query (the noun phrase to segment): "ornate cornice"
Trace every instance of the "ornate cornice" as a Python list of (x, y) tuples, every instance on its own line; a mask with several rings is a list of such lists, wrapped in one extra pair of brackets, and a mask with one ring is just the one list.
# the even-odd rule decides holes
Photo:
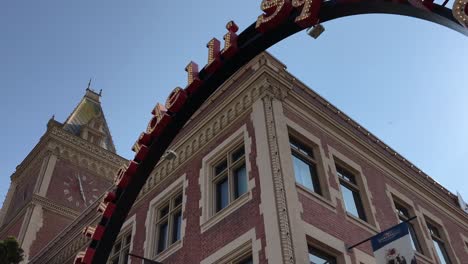
[(97, 175), (102, 176), (112, 181), (117, 170), (121, 166), (127, 163), (128, 161), (113, 153), (102, 148), (96, 146), (59, 128), (54, 127), (51, 131), (51, 135), (54, 140), (50, 140), (47, 147), (59, 157), (69, 161), (81, 167), (92, 171)]
[(71, 144), (74, 146), (78, 146), (83, 152), (94, 154), (94, 158), (105, 161), (115, 166), (119, 166), (123, 163), (127, 162), (127, 160), (103, 148), (97, 146), (68, 132), (60, 128), (54, 127), (50, 130), (51, 135), (55, 136), (56, 138), (60, 139), (64, 142)]
[(55, 203), (49, 199), (46, 198), (38, 195), (37, 194), (33, 194), (32, 201), (33, 204), (41, 205), (44, 209), (54, 212), (58, 214), (66, 217), (72, 219), (72, 220), (77, 218), (80, 214), (80, 212), (76, 211), (64, 206)]
[(36, 255), (31, 259), (29, 263), (40, 264), (61, 264), (76, 255), (77, 252), (89, 243), (89, 240), (81, 234), (84, 227), (97, 224), (101, 216), (96, 210), (100, 203), (103, 195), (101, 197), (92, 205), (84, 211), (59, 234)]
[[(184, 134), (170, 149), (174, 150), (178, 155), (176, 159), (172, 160), (161, 160), (158, 164), (142, 189), (137, 199), (137, 203), (160, 183), (182, 167), (189, 159), (197, 154), (210, 142), (217, 136), (224, 132), (226, 127), (240, 119), (247, 113), (251, 111), (252, 104), (266, 93), (268, 93), (275, 97), (283, 98), (288, 95), (289, 89), (284, 89), (285, 85), (270, 85), (276, 82), (274, 76), (275, 72), (264, 63), (256, 72), (249, 77), (231, 94), (223, 100), (223, 103), (213, 107), (213, 105), (227, 90), (229, 85), (236, 83), (236, 77), (239, 78), (246, 70), (235, 75), (233, 79), (228, 80), (219, 91), (208, 100), (201, 109), (192, 117), (190, 123), (196, 121), (196, 125)], [(201, 116), (201, 111), (206, 108), (210, 108), (210, 112)]]

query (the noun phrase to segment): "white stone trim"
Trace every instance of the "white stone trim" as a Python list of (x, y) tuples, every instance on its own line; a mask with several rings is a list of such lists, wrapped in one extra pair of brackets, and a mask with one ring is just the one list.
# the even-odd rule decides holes
[(376, 264), (376, 258), (356, 248), (353, 249), (355, 259), (355, 263), (360, 264)]
[[(199, 202), (199, 206), (202, 212), (200, 218), (201, 232), (204, 232), (246, 203), (252, 199), (252, 190), (255, 186), (255, 180), (251, 179), (251, 166), (250, 157), (252, 140), (248, 133), (246, 124), (245, 124), (232, 134), (202, 159), (202, 166), (200, 170), (199, 182), (201, 193), (201, 197)], [(231, 148), (240, 143), (243, 142), (245, 151), (245, 160), (248, 179), (248, 189), (247, 193), (230, 203), (226, 208), (215, 214), (213, 208), (213, 189), (211, 185), (211, 174), (212, 162)]]
[(44, 224), (43, 219), (44, 221), (43, 214), (43, 209), (41, 205), (35, 205), (32, 210), (31, 218), (27, 219), (27, 213), (24, 220), (23, 225), (25, 225), (26, 220), (26, 226), (24, 238), (22, 241), (21, 247), (24, 251), (24, 261), (21, 263), (27, 263), (29, 257), (30, 250), (32, 245), (36, 239), (37, 232), (42, 228)]
[(38, 195), (45, 197), (52, 178), (52, 175), (55, 168), (56, 163), (58, 159), (56, 155), (52, 154), (51, 154), (47, 160), (46, 170), (45, 171), (42, 180), (39, 184), (40, 188), (39, 187)]
[(259, 206), (260, 212), (263, 217), (265, 232), (265, 238), (266, 242), (265, 249), (265, 256), (268, 261), (278, 261), (283, 260), (280, 239), (278, 217), (275, 202), (275, 196), (273, 182), (273, 177), (271, 167), (271, 161), (268, 143), (266, 139), (267, 132), (266, 123), (266, 119), (264, 111), (264, 105), (262, 100), (258, 100), (252, 105), (253, 110), (251, 116), (252, 122), (254, 127), (255, 133), (257, 155), (256, 160), (259, 176), (259, 180), (261, 188), (260, 197), (261, 200)]
[[(183, 241), (185, 234), (186, 221), (185, 212), (185, 208), (187, 200), (187, 193), (188, 181), (185, 173), (174, 181), (166, 188), (150, 201), (147, 215), (145, 223), (145, 228), (146, 232), (145, 236), (145, 240), (143, 244), (144, 252), (144, 256), (149, 259), (154, 259), (160, 262), (180, 249), (183, 245)], [(182, 191), (182, 209), (181, 240), (171, 245), (164, 251), (157, 255), (154, 250), (156, 244), (155, 241), (156, 237), (155, 236), (156, 232), (155, 228), (155, 224), (157, 212), (157, 208), (167, 201), (171, 196), (176, 194), (180, 191)]]
[(220, 264), (232, 257), (247, 253), (250, 249), (252, 255), (252, 259), (254, 264), (259, 264), (259, 253), (261, 249), (261, 240), (256, 238), (256, 233), (254, 227), (248, 231), (242, 235), (232, 241), (223, 247), (201, 261), (200, 264)]

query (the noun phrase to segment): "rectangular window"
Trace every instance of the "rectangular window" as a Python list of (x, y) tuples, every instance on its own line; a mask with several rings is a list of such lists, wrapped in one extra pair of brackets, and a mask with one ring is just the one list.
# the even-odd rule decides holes
[[(407, 222), (409, 230), (411, 242), (412, 242), (413, 249), (419, 252), (419, 253), (423, 253), (418, 239), (416, 233), (413, 223), (409, 222)], [(399, 221), (400, 223), (406, 221), (411, 217), (407, 208), (398, 203), (394, 203), (397, 215), (398, 215)]]
[(309, 246), (309, 260), (310, 264), (336, 264), (336, 258), (314, 247)]
[(427, 222), (427, 226), (429, 230), (432, 239), (440, 264), (451, 264), (451, 262), (446, 249), (444, 240), (443, 239), (439, 232), (439, 229), (435, 226)]
[(169, 201), (160, 206), (157, 211), (156, 232), (157, 232), (156, 241), (156, 253), (158, 254), (164, 251), (170, 246), (176, 242), (180, 240), (181, 236), (182, 212), (182, 194), (180, 192), (170, 198)]
[(322, 192), (317, 168), (317, 161), (315, 157), (313, 149), (308, 147), (305, 145), (300, 143), (294, 138), (290, 137), (290, 144), (293, 164), (296, 182), (302, 185), (316, 193), (322, 196)]
[(244, 145), (242, 145), (226, 153), (213, 167), (213, 176), (212, 180), (214, 192), (214, 204), (215, 212), (219, 212), (235, 200), (240, 197), (248, 191), (248, 178), (246, 166)]
[(127, 264), (128, 260), (128, 258), (127, 254), (130, 252), (131, 234), (130, 232), (125, 232), (124, 234), (118, 237), (113, 247), (109, 258), (109, 262), (107, 263), (114, 264)]
[(359, 187), (356, 181), (355, 177), (351, 172), (346, 169), (337, 165), (336, 168), (341, 188), (343, 198), (346, 209), (346, 211), (354, 216), (363, 220), (367, 221), (363, 205), (360, 194)]

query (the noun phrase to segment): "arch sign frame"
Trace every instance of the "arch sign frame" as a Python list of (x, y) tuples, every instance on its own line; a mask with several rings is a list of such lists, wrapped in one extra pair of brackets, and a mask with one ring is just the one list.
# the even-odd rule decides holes
[(254, 23), (238, 35), (238, 26), (231, 20), (226, 26), (227, 32), (224, 38), (225, 43), (222, 50), (220, 41), (214, 38), (208, 42), (208, 62), (199, 72), (197, 63), (190, 62), (185, 69), (188, 75), (188, 85), (183, 89), (178, 87), (173, 90), (164, 105), (158, 102), (152, 112), (152, 117), (145, 132), (141, 133), (132, 149), (137, 153), (127, 166), (122, 167), (116, 175), (114, 190), (106, 194), (98, 209), (102, 217), (97, 227), (86, 227), (83, 234), (92, 239), (87, 249), (76, 256), (74, 264), (99, 264), (106, 263), (114, 243), (124, 222), (144, 184), (172, 141), (193, 114), (222, 83), (253, 58), (274, 44), (306, 28), (334, 19), (358, 14), (379, 13), (406, 15), (434, 22), (448, 27), (468, 36), (468, 0), (455, 0), (452, 10), (445, 7), (447, 0), (441, 6), (430, 0), (333, 0), (324, 2), (317, 0), (263, 0), (260, 7), (263, 12)]

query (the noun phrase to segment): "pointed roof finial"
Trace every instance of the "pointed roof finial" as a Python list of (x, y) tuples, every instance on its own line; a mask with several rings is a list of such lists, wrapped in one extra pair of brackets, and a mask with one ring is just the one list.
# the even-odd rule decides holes
[(102, 96), (102, 89), (100, 89), (99, 94), (99, 96)]
[(91, 82), (92, 82), (92, 78), (90, 78), (90, 81), (89, 79), (87, 90), (90, 90)]

